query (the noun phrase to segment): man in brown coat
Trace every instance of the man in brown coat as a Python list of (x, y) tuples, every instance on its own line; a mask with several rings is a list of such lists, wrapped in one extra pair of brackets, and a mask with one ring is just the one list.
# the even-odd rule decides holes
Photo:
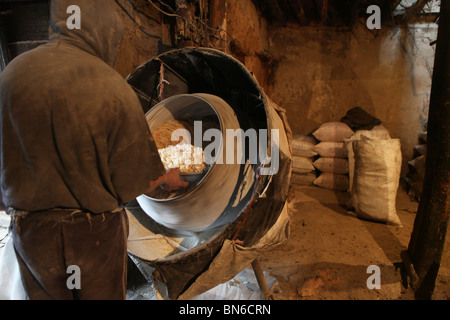
[[(163, 184), (173, 188), (185, 186), (176, 171), (165, 171), (152, 138), (137, 96), (127, 83), (112, 67), (124, 32), (113, 0), (51, 0), (50, 42), (15, 58), (0, 75), (0, 140), (1, 200), (12, 216), (12, 236), (25, 288), (30, 299), (126, 299), (127, 218), (122, 205)], [(67, 21), (71, 15), (67, 10), (72, 4), (80, 8), (80, 29), (71, 27)], [(74, 288), (70, 285), (71, 270), (80, 270), (80, 287)]]

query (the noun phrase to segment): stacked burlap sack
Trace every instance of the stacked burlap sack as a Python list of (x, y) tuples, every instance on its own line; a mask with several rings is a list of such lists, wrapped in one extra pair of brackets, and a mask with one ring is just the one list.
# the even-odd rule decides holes
[(304, 186), (313, 185), (313, 183), (316, 178), (316, 173), (315, 168), (313, 165), (313, 159), (318, 154), (314, 151), (314, 147), (317, 143), (313, 136), (299, 135), (294, 135), (292, 142), (293, 164), (291, 179), (291, 184), (302, 185)]
[(319, 176), (314, 181), (314, 185), (324, 188), (339, 191), (347, 191), (349, 187), (349, 168), (348, 153), (345, 144), (345, 140), (350, 138), (355, 132), (346, 124), (342, 122), (328, 122), (321, 125), (312, 135), (320, 142), (313, 149), (319, 157), (313, 162), (313, 166), (318, 170)]
[(427, 147), (427, 132), (419, 133), (419, 144), (414, 147), (414, 152), (413, 159), (408, 162), (408, 168), (409, 170), (405, 178), (408, 194), (413, 200), (420, 201), (424, 180), (425, 174), (425, 170)]
[[(293, 180), (305, 185), (313, 184), (319, 187), (349, 193), (351, 201), (347, 203), (348, 209), (353, 210), (355, 215), (360, 218), (397, 225), (401, 225), (396, 209), (396, 199), (400, 178), (402, 158), (400, 140), (391, 138), (388, 130), (381, 125), (381, 120), (373, 117), (362, 109), (357, 107), (349, 110), (340, 122), (328, 122), (323, 124), (313, 133), (313, 137), (301, 136), (295, 137), (293, 143), (294, 164), (293, 173)], [(420, 156), (409, 163), (418, 172), (425, 165)], [(424, 152), (424, 145), (416, 148), (418, 152)]]

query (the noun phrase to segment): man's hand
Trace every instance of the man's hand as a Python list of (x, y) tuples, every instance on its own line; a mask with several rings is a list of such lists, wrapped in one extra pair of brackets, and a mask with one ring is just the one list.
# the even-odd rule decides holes
[(190, 184), (189, 183), (182, 180), (181, 179), (179, 175), (180, 171), (179, 169), (168, 169), (166, 173), (163, 180), (164, 181), (163, 186), (165, 190), (170, 191), (186, 187)]
[(160, 177), (156, 180), (150, 182), (149, 187), (149, 188), (146, 193), (147, 194), (148, 194), (160, 186), (164, 188), (167, 191), (172, 191), (181, 188), (188, 187), (189, 183), (182, 180), (181, 179), (179, 175), (180, 170), (178, 169), (167, 169), (166, 174)]

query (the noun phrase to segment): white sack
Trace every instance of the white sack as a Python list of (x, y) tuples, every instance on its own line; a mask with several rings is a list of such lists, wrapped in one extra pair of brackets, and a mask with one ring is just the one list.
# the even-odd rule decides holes
[(347, 158), (347, 150), (344, 142), (321, 142), (314, 147), (314, 151), (322, 157), (346, 158)]
[(379, 140), (375, 140), (362, 136), (360, 140), (353, 141), (353, 148), (355, 163), (355, 167), (353, 184), (351, 192), (351, 200), (356, 213), (359, 217), (383, 222), (391, 224), (401, 225), (396, 209), (396, 199), (400, 176), (402, 159), (400, 139)]
[(293, 156), (292, 172), (299, 173), (309, 173), (315, 170), (315, 168), (311, 159), (310, 158)]
[(320, 141), (325, 142), (342, 142), (346, 139), (350, 138), (355, 132), (346, 124), (342, 122), (328, 122), (321, 125), (313, 134), (314, 137)]
[(304, 157), (313, 157), (317, 155), (317, 154), (313, 149), (317, 142), (316, 141), (313, 137), (301, 135), (296, 135), (293, 137), (292, 144), (292, 152), (293, 156)]
[(347, 159), (341, 158), (336, 158), (322, 157), (320, 158), (319, 158), (313, 163), (314, 167), (321, 171), (325, 173), (342, 174), (348, 174), (349, 172), (349, 163)]
[(382, 125), (376, 125), (370, 130), (357, 130), (354, 135), (350, 137), (350, 139), (357, 140), (361, 139), (362, 135), (372, 139), (379, 139), (384, 140), (391, 139), (390, 135), (387, 129)]
[(307, 186), (313, 185), (313, 183), (316, 179), (317, 177), (315, 171), (312, 171), (314, 172), (301, 174), (294, 172), (292, 173), (291, 178), (291, 186), (292, 184), (296, 185)]
[(353, 136), (348, 139), (344, 141), (347, 152), (347, 158), (349, 162), (349, 192), (351, 192), (352, 187), (353, 183), (354, 169), (354, 157), (353, 146), (352, 141), (359, 140), (364, 136), (368, 138), (375, 139), (387, 140), (391, 139), (390, 135), (388, 131), (385, 127), (381, 125), (377, 125), (370, 130), (357, 130)]
[(347, 175), (338, 175), (330, 173), (323, 173), (314, 181), (314, 185), (323, 188), (338, 191), (346, 191), (348, 190), (349, 180)]

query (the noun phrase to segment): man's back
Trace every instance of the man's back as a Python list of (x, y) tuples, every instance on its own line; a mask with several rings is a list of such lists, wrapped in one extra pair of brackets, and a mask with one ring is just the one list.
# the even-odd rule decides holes
[[(89, 36), (89, 29), (80, 34), (65, 31), (53, 37), (52, 42), (24, 54), (12, 61), (0, 76), (1, 156), (2, 191), (5, 205), (26, 211), (35, 211), (53, 208), (78, 208), (97, 213), (114, 209), (145, 191), (150, 181), (164, 174), (155, 146), (149, 142), (150, 133), (137, 97), (117, 72), (100, 58), (111, 63), (113, 53), (108, 52), (117, 41), (112, 38), (105, 27), (102, 39), (101, 25), (85, 22), (85, 28), (97, 26), (100, 30), (93, 30), (94, 36)], [(53, 15), (53, 30), (66, 22)], [(150, 173), (150, 161), (156, 165)], [(81, 13), (89, 11), (82, 9)], [(114, 25), (110, 18), (108, 22)], [(94, 38), (95, 42), (89, 43)]]

